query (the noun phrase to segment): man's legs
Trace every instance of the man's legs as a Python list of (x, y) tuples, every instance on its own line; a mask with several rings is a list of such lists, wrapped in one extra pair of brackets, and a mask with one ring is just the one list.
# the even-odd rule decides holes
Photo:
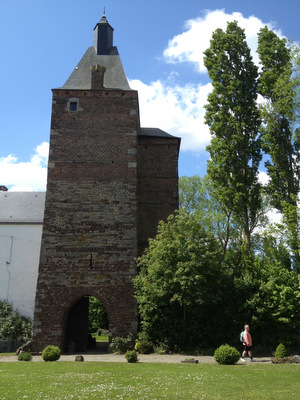
[(246, 347), (244, 344), (244, 349), (242, 353), (241, 360), (244, 364), (245, 361), (244, 357), (245, 357), (247, 353)]
[(251, 361), (253, 361), (252, 352), (252, 347), (248, 348), (247, 346), (244, 346), (244, 351), (242, 353), (241, 361), (244, 362), (246, 361), (244, 359), (246, 355), (248, 353), (250, 360)]

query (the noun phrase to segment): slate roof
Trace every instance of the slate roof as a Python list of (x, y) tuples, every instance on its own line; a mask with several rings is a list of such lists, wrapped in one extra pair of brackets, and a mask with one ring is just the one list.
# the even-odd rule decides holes
[(46, 192), (0, 192), (0, 224), (16, 223), (29, 224), (38, 224), (43, 223), (45, 200)]
[(139, 135), (142, 136), (160, 137), (176, 139), (181, 139), (178, 137), (176, 137), (158, 128), (143, 128), (141, 127), (139, 131)]
[(104, 75), (104, 87), (110, 89), (117, 89), (130, 90), (130, 89), (118, 51), (116, 47), (112, 47), (109, 55), (97, 55), (95, 48), (90, 46), (68, 79), (62, 87), (62, 89), (78, 89), (87, 90), (91, 89), (91, 75), (90, 66), (99, 65), (106, 67), (106, 71)]

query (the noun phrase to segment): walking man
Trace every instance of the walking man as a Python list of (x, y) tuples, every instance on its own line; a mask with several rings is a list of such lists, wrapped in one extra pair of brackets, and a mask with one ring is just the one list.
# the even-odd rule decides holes
[(241, 360), (244, 364), (247, 352), (250, 358), (250, 362), (254, 362), (254, 360), (252, 356), (252, 338), (250, 333), (250, 329), (249, 325), (245, 325), (244, 327), (243, 336), (243, 350)]

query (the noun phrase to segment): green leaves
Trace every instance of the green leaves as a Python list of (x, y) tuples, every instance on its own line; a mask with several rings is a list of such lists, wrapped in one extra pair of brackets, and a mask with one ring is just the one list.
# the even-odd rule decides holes
[(284, 222), (288, 231), (289, 243), (293, 254), (295, 270), (300, 261), (299, 243), (299, 219), (297, 215), (297, 197), (299, 190), (300, 157), (299, 152), (299, 133), (296, 127), (299, 120), (299, 102), (298, 95), (300, 82), (299, 77), (299, 50), (288, 46), (285, 39), (281, 39), (266, 27), (259, 31), (258, 53), (260, 57), (262, 68), (259, 85), (260, 93), (267, 99), (267, 103), (261, 106), (261, 114), (263, 119), (262, 136), (262, 144), (264, 151), (270, 156), (269, 160), (265, 163), (270, 179), (267, 189), (270, 196), (272, 205), (284, 214)]
[[(183, 211), (169, 217), (167, 222), (161, 222), (158, 228), (158, 233), (155, 239), (150, 241), (149, 247), (137, 261), (141, 271), (134, 282), (136, 290), (136, 294), (143, 327), (148, 334), (158, 342), (166, 341), (179, 344), (184, 339), (193, 341), (195, 336), (199, 336), (200, 332), (190, 330), (196, 321), (191, 316), (199, 313), (197, 318), (200, 323), (202, 313), (205, 307), (209, 307), (218, 302), (221, 287), (219, 283), (222, 278), (222, 273), (220, 269), (220, 248), (213, 236), (200, 225), (197, 216)], [(178, 327), (172, 332), (171, 328), (174, 324)], [(166, 326), (166, 331), (162, 328), (161, 324)], [(190, 331), (190, 340), (186, 335)], [(200, 303), (203, 310), (199, 312)]]
[(12, 305), (5, 301), (0, 301), (0, 338), (7, 340), (13, 341), (18, 340), (23, 340), (25, 341), (31, 338), (32, 332), (32, 323), (30, 319), (20, 315), (17, 311), (13, 309)]
[(249, 48), (246, 42), (244, 31), (238, 26), (236, 22), (228, 23), (226, 33), (219, 29), (213, 33), (209, 49), (204, 52), (205, 56), (204, 62), (212, 81), (213, 89), (208, 98), (205, 120), (209, 126), (212, 136), (211, 144), (206, 149), (211, 153), (207, 171), (219, 201), (239, 219), (243, 225), (246, 246), (250, 249), (250, 237), (251, 225), (260, 206), (259, 184), (257, 178), (258, 166), (261, 159), (261, 152), (259, 134), (260, 120), (259, 111), (256, 104), (257, 92), (257, 79), (258, 75), (257, 68), (252, 61)]
[(299, 278), (295, 272), (287, 269), (281, 262), (280, 258), (276, 260), (276, 257), (269, 258), (264, 256), (260, 259), (256, 259), (258, 274), (255, 279), (257, 286), (257, 291), (252, 297), (248, 299), (247, 303), (252, 313), (255, 324), (264, 334), (261, 339), (265, 345), (282, 341), (286, 343), (295, 345), (299, 340), (300, 318), (299, 320), (300, 310), (300, 283)]
[(259, 85), (260, 93), (264, 96), (268, 98), (272, 97), (274, 89), (280, 76), (285, 72), (287, 68), (291, 70), (291, 55), (289, 47), (288, 49), (286, 39), (281, 39), (272, 31), (265, 27), (260, 30), (258, 37), (259, 38), (257, 51), (259, 55), (262, 67), (262, 71), (260, 75)]
[(107, 313), (103, 305), (99, 300), (94, 297), (90, 296), (89, 299), (89, 332), (92, 333), (100, 331), (102, 329), (108, 329), (108, 318)]

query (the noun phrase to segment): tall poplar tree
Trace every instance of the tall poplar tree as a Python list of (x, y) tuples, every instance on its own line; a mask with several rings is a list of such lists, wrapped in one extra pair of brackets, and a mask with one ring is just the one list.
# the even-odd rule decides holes
[(209, 94), (206, 109), (206, 122), (209, 126), (212, 137), (211, 143), (207, 148), (210, 154), (207, 171), (219, 200), (240, 222), (243, 230), (245, 245), (248, 251), (251, 247), (251, 234), (261, 202), (260, 193), (260, 186), (258, 180), (258, 167), (261, 160), (261, 145), (259, 136), (260, 118), (259, 111), (256, 103), (258, 70), (253, 62), (243, 29), (238, 26), (237, 22), (228, 23), (226, 32), (218, 28), (213, 34), (209, 47), (205, 52), (204, 62), (213, 86), (213, 91)]
[(297, 203), (297, 198), (299, 191), (299, 185), (300, 159), (299, 155), (300, 143), (299, 129), (296, 128), (299, 121), (299, 106), (298, 97), (299, 79), (298, 74), (293, 73), (292, 48), (288, 46), (286, 39), (281, 39), (272, 31), (265, 27), (259, 31), (258, 51), (262, 69), (260, 77), (259, 91), (266, 100), (266, 104), (261, 107), (263, 120), (262, 134), (263, 144), (263, 149), (269, 156), (269, 160), (265, 163), (270, 180), (267, 189), (270, 195), (272, 205), (283, 214), (283, 220), (287, 229), (288, 242), (293, 254), (294, 268), (299, 268), (300, 258), (299, 233), (299, 219)]

